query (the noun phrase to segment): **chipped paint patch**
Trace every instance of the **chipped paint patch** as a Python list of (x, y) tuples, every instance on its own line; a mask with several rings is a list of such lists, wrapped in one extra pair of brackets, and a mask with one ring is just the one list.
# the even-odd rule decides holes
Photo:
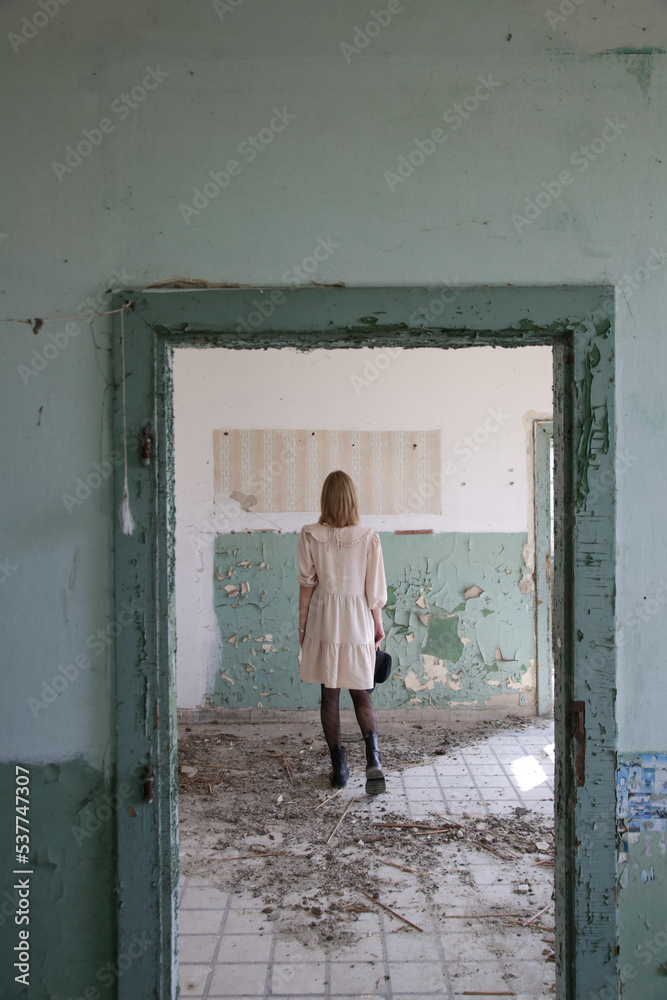
[[(401, 535), (380, 533), (388, 582), (388, 602), (383, 612), (387, 649), (394, 661), (394, 672), (387, 683), (376, 688), (374, 699), (380, 709), (412, 705), (417, 694), (421, 705), (445, 706), (454, 702), (485, 706), (493, 696), (511, 706), (535, 703), (534, 595), (523, 593), (520, 583), (527, 571), (523, 558), (526, 534), (457, 534)], [(298, 676), (298, 591), (296, 561), (297, 535), (265, 531), (217, 536), (215, 554), (215, 605), (222, 639), (221, 664), (206, 701), (212, 705), (254, 707), (258, 690), (266, 707), (316, 707), (319, 697), (319, 686), (300, 683)], [(229, 584), (226, 567), (243, 567), (244, 582)]]
[(617, 806), (617, 883), (622, 903), (621, 912), (626, 915), (621, 928), (621, 949), (620, 960), (621, 976), (625, 983), (632, 981), (638, 996), (651, 996), (656, 974), (662, 975), (661, 963), (667, 960), (667, 935), (665, 931), (664, 900), (667, 877), (666, 829), (667, 821), (667, 752), (618, 754), (616, 776)]

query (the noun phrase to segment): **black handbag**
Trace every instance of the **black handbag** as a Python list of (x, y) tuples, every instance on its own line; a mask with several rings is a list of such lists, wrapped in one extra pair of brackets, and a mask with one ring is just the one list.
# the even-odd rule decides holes
[(384, 651), (377, 649), (376, 654), (374, 676), (374, 685), (371, 691), (374, 691), (376, 685), (384, 682), (389, 678), (392, 664), (392, 659), (390, 655)]

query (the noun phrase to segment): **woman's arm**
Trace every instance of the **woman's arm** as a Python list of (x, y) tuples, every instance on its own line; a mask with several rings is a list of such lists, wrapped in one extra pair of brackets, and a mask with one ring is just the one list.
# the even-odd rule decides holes
[(382, 620), (382, 610), (377, 608), (372, 610), (372, 614), (374, 622), (375, 642), (375, 648), (378, 649), (385, 635)]
[(373, 617), (374, 625), (375, 648), (378, 649), (384, 636), (381, 610), (387, 599), (387, 593), (385, 573), (379, 536), (374, 532), (368, 549), (365, 588), (367, 601)]
[(315, 588), (300, 585), (299, 592), (299, 644), (303, 646), (303, 641), (304, 637), (309, 607), (313, 592)]

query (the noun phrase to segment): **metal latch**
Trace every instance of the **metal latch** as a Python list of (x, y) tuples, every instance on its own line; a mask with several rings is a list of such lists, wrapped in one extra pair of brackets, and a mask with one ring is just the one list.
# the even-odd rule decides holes
[(144, 780), (143, 784), (144, 788), (144, 797), (145, 801), (150, 802), (153, 800), (154, 792), (154, 772), (151, 764), (147, 764), (144, 770)]

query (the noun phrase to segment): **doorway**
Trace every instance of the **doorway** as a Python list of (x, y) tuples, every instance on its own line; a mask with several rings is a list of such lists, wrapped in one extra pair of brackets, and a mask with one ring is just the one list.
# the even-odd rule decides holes
[[(154, 443), (154, 466), (130, 468), (130, 493), (138, 528), (134, 536), (116, 535), (116, 598), (135, 607), (136, 628), (126, 630), (117, 642), (118, 772), (121, 781), (139, 764), (154, 769), (156, 794), (152, 803), (138, 786), (136, 801), (118, 821), (119, 907), (119, 949), (140, 929), (155, 934), (156, 948), (138, 964), (132, 988), (166, 997), (175, 996), (176, 844), (174, 677), (170, 643), (173, 636), (173, 529), (172, 350), (177, 345), (260, 347), (436, 346), (440, 347), (550, 345), (554, 348), (556, 507), (556, 551), (561, 573), (555, 600), (557, 796), (557, 963), (559, 996), (568, 1000), (605, 984), (605, 976), (615, 975), (615, 927), (607, 904), (615, 863), (613, 836), (596, 819), (614, 812), (614, 755), (604, 752), (613, 742), (613, 661), (606, 638), (613, 631), (614, 497), (589, 512), (585, 498), (599, 475), (613, 476), (613, 334), (601, 289), (458, 289), (452, 305), (439, 289), (305, 289), (290, 296), (280, 312), (281, 329), (247, 334), (238, 328), (238, 316), (248, 313), (259, 293), (242, 290), (127, 293), (134, 310), (123, 318), (126, 373), (125, 409), (120, 391), (116, 398), (116, 440), (122, 444), (124, 421), (132, 433), (146, 433)], [(589, 658), (603, 649), (610, 669), (588, 668)], [(116, 385), (122, 386), (121, 352), (116, 349)], [(586, 839), (587, 851), (576, 856), (575, 842)], [(596, 572), (590, 572), (590, 551), (595, 550)], [(592, 681), (596, 701), (591, 704), (587, 681)], [(120, 982), (120, 997), (131, 988)], [(442, 306), (434, 316), (433, 301)]]
[[(518, 993), (548, 995), (556, 974), (547, 941), (553, 939), (553, 720), (536, 720), (533, 613), (535, 594), (526, 588), (529, 508), (533, 475), (525, 444), (529, 415), (552, 412), (554, 359), (548, 345), (516, 349), (382, 348), (242, 351), (174, 349), (177, 688), (179, 752), (180, 996), (210, 998), (232, 985), (255, 997), (328, 991), (331, 998), (356, 992), (401, 995), (410, 985), (454, 997), (462, 988), (488, 990), (502, 977)], [(318, 715), (319, 685), (299, 684), (295, 564), (298, 530), (317, 519), (320, 482), (336, 465), (351, 473), (359, 494), (362, 525), (379, 531), (388, 583), (384, 647), (393, 659), (392, 676), (374, 691), (387, 792), (373, 802), (364, 794), (362, 745), (347, 693), (342, 691), (342, 737), (352, 775), (345, 791), (334, 795), (328, 783), (328, 755)]]

